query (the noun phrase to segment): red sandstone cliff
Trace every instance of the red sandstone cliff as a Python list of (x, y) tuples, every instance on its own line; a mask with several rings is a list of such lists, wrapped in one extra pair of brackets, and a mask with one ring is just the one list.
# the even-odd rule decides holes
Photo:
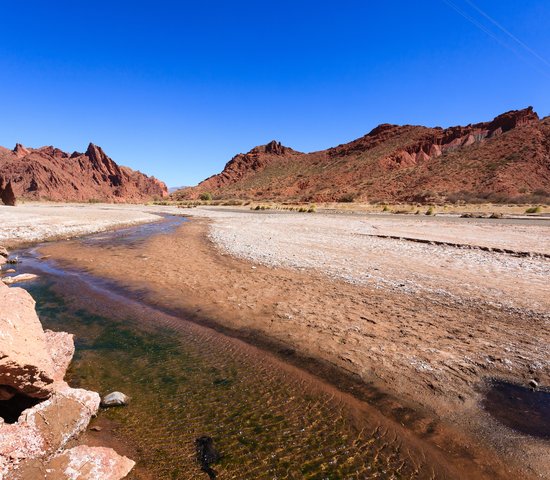
[(310, 153), (300, 153), (275, 142), (236, 156), (227, 164), (222, 172), (207, 179), (195, 187), (183, 189), (174, 194), (175, 198), (195, 199), (203, 192), (209, 192), (220, 198), (245, 198), (302, 201), (332, 201), (356, 199), (366, 201), (409, 201), (424, 202), (463, 199), (467, 201), (486, 199), (493, 201), (504, 201), (550, 197), (550, 118), (541, 119), (530, 107), (523, 110), (506, 112), (489, 122), (446, 128), (382, 124), (366, 135), (349, 143), (322, 151)]
[(16, 198), (39, 200), (70, 201), (86, 201), (95, 200), (121, 202), (136, 202), (169, 195), (166, 186), (163, 182), (126, 167), (119, 166), (96, 145), (90, 144), (84, 154), (76, 152), (69, 154), (51, 146), (33, 149), (17, 144), (13, 151), (0, 146), (0, 196), (5, 204), (10, 188)]

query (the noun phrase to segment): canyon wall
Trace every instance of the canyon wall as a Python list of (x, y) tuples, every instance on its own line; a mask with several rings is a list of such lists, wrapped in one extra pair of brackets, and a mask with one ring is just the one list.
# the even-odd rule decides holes
[(174, 199), (198, 199), (203, 192), (210, 192), (214, 198), (319, 202), (328, 201), (409, 202), (474, 201), (487, 200), (496, 202), (541, 200), (545, 202), (550, 201), (550, 117), (542, 119), (530, 108), (508, 112), (496, 117), (492, 121), (448, 128), (382, 124), (363, 137), (329, 149), (310, 153), (301, 153), (275, 142), (255, 148), (245, 154), (238, 154), (228, 162), (222, 172), (203, 181), (195, 187), (182, 189), (173, 194)]
[(17, 144), (13, 150), (0, 147), (0, 199), (4, 204), (13, 205), (17, 199), (84, 202), (93, 201), (122, 202), (139, 202), (168, 196), (167, 185), (153, 177), (149, 177), (140, 172), (118, 165), (99, 147), (90, 143), (85, 153), (74, 152), (69, 154), (51, 146), (33, 149)]

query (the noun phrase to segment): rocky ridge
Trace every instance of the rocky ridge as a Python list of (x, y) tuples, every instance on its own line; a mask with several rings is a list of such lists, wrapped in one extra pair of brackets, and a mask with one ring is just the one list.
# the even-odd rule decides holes
[[(96, 392), (72, 388), (63, 379), (74, 353), (74, 336), (64, 332), (44, 331), (35, 310), (35, 302), (27, 291), (20, 288), (12, 288), (0, 283), (0, 479), (34, 480), (40, 478), (51, 480), (67, 480), (77, 478), (81, 480), (117, 480), (125, 477), (134, 465), (133, 461), (118, 454), (112, 449), (81, 445), (64, 451), (67, 442), (85, 430), (92, 417), (96, 415), (100, 404), (100, 397)], [(6, 259), (7, 251), (0, 246), (0, 257)]]
[(214, 197), (289, 201), (405, 201), (409, 202), (466, 201), (505, 201), (527, 199), (550, 199), (550, 118), (540, 119), (531, 107), (498, 115), (492, 121), (448, 128), (382, 124), (366, 135), (351, 142), (321, 151), (309, 153), (300, 153), (274, 141), (243, 154), (239, 154), (229, 161), (222, 172), (205, 180), (195, 187), (183, 189), (173, 194), (176, 199), (196, 199), (204, 192), (210, 192)]
[(167, 185), (153, 177), (149, 177), (138, 171), (118, 165), (99, 147), (90, 143), (85, 153), (74, 152), (70, 154), (52, 146), (33, 149), (17, 144), (13, 150), (0, 147), (0, 202), (9, 205), (15, 204), (16, 199), (66, 201), (97, 201), (120, 202), (136, 202), (168, 196)]

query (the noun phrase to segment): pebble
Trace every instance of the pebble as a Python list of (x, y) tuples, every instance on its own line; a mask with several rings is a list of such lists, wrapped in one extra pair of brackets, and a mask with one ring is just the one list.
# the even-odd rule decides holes
[(539, 383), (535, 380), (534, 379), (530, 379), (528, 383), (531, 388), (536, 389), (539, 387)]
[(108, 394), (103, 397), (101, 401), (101, 406), (105, 408), (110, 407), (119, 406), (123, 406), (127, 405), (130, 399), (128, 396), (121, 392), (116, 391)]

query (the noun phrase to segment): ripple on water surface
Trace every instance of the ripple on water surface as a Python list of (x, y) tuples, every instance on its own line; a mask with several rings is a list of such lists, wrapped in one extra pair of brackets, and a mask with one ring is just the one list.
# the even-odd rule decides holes
[(432, 478), (427, 466), (416, 466), (410, 458), (402, 453), (396, 441), (390, 441), (377, 429), (358, 431), (350, 422), (344, 407), (336, 402), (329, 393), (312, 388), (307, 381), (276, 367), (274, 363), (265, 361), (255, 352), (243, 350), (238, 343), (205, 329), (187, 328), (181, 320), (176, 331), (165, 327), (145, 328), (130, 318), (123, 322), (93, 314), (58, 293), (60, 287), (50, 282), (42, 282), (27, 287), (36, 299), (38, 312), (46, 328), (75, 333), (77, 351), (68, 375), (72, 385), (103, 392), (122, 390), (133, 398), (129, 407), (102, 411), (101, 415), (115, 422), (117, 438), (133, 447), (136, 452), (138, 465), (129, 478), (182, 479), (209, 478), (196, 463), (194, 439), (202, 435), (212, 436), (223, 457), (214, 467), (220, 479), (340, 479), (387, 478)]

